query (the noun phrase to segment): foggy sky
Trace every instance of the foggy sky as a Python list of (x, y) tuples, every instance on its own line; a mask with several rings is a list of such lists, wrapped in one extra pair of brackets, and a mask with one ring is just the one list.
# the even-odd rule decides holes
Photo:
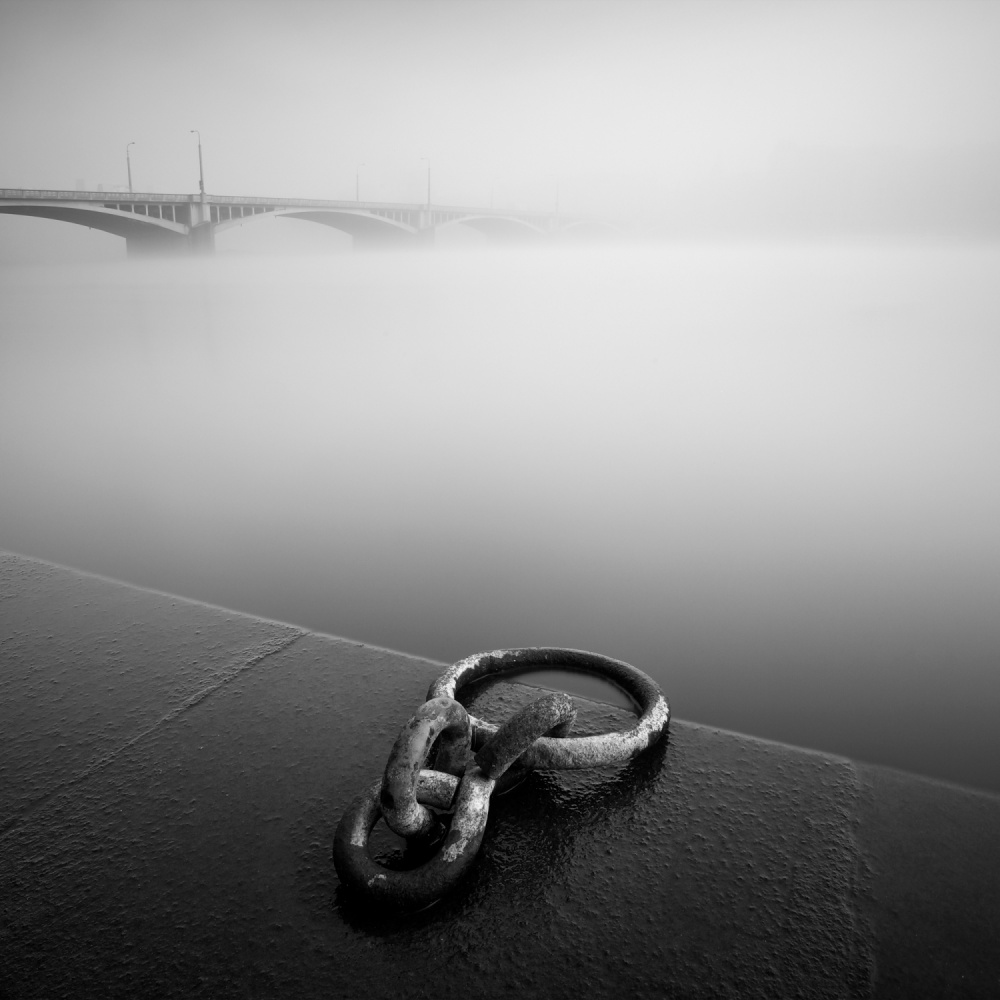
[(550, 209), (572, 212), (592, 212), (679, 228), (804, 225), (878, 227), (926, 217), (945, 227), (1000, 229), (1000, 170), (1000, 4), (989, 2), (705, 2), (388, 2), (115, 0), (0, 0), (0, 186), (69, 189), (126, 186), (125, 144), (130, 142), (136, 191), (197, 191), (196, 127), (203, 136), (207, 191), (220, 194), (353, 198), (359, 172), (363, 199), (421, 201), (430, 159), (435, 203)]

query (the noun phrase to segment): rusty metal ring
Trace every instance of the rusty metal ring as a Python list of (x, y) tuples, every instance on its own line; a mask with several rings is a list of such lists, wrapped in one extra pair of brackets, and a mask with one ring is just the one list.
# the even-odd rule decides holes
[[(394, 832), (403, 837), (429, 837), (441, 827), (437, 818), (417, 800), (417, 785), (421, 770), (426, 767), (460, 777), (465, 771), (471, 748), (471, 724), (465, 708), (451, 697), (435, 697), (422, 704), (401, 731), (388, 758), (380, 791), (380, 808), (386, 823)], [(436, 746), (435, 759), (432, 763), (429, 758)]]
[(475, 760), (486, 776), (496, 781), (533, 745), (538, 738), (547, 734), (559, 735), (568, 731), (577, 715), (576, 709), (570, 696), (559, 691), (539, 698), (507, 719), (497, 732), (475, 755)]
[[(627, 663), (589, 652), (557, 648), (535, 647), (484, 652), (465, 658), (447, 669), (430, 687), (427, 698), (447, 697), (454, 698), (462, 687), (472, 681), (490, 675), (540, 668), (563, 669), (597, 675), (618, 687), (632, 699), (640, 713), (635, 725), (628, 730), (588, 737), (560, 738), (540, 737), (522, 757), (522, 764), (543, 769), (578, 769), (623, 762), (640, 753), (659, 739), (669, 725), (669, 706), (656, 683), (643, 672)], [(497, 732), (496, 726), (470, 715), (475, 745), (481, 745)]]
[(453, 888), (474, 860), (479, 848), (488, 817), (490, 798), (495, 783), (473, 764), (461, 779), (439, 772), (421, 770), (417, 787), (417, 798), (437, 808), (447, 809), (454, 797), (454, 810), (449, 830), (438, 852), (418, 868), (401, 871), (386, 869), (371, 858), (367, 848), (369, 836), (381, 813), (380, 801), (381, 781), (375, 782), (351, 804), (338, 825), (333, 844), (334, 865), (342, 882), (378, 901), (406, 908), (414, 908), (429, 904)]

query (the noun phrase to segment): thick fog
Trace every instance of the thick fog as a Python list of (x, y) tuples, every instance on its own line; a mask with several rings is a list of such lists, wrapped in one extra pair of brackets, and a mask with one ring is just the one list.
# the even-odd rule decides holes
[[(1000, 5), (981, 2), (619, 2), (226, 2), (1, 1), (0, 6), (0, 185), (17, 188), (126, 189), (126, 145), (130, 142), (135, 191), (184, 193), (198, 190), (196, 128), (203, 136), (206, 185), (215, 194), (352, 198), (417, 202), (425, 199), (428, 163), (435, 203), (603, 213), (641, 232), (685, 233), (993, 233), (1000, 225), (1000, 59)], [(3, 253), (39, 228), (0, 218)]]
[(0, 548), (444, 661), (496, 646), (548, 644), (588, 648), (634, 662), (662, 683), (677, 716), (1000, 790), (1000, 465), (1000, 116), (1000, 4), (949, 2), (446, 3), (0, 2), (0, 188), (120, 191), (142, 192), (197, 193), (199, 130), (209, 194), (421, 203), (461, 205), (599, 217), (623, 237), (602, 245), (538, 239), (531, 248), (495, 247), (463, 225), (440, 226), (431, 252), (355, 253), (350, 236), (324, 225), (261, 215), (216, 233), (214, 256), (126, 259), (125, 239), (64, 222), (0, 214)]

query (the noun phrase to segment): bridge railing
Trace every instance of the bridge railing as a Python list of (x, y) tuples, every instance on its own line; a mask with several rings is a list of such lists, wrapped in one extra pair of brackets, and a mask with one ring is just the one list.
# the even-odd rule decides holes
[(197, 202), (200, 196), (187, 194), (137, 193), (114, 191), (76, 191), (33, 189), (5, 189), (0, 189), (0, 199), (11, 200), (42, 200), (104, 202), (151, 202), (160, 203)]

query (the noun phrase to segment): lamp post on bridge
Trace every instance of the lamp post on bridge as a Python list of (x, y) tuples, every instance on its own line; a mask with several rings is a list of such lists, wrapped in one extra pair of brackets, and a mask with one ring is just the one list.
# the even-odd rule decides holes
[(198, 138), (199, 173), (200, 192), (203, 199), (204, 198), (205, 192), (202, 152), (202, 144), (200, 130), (195, 129), (190, 130), (191, 134), (197, 134)]
[(128, 187), (130, 196), (133, 192), (133, 187), (129, 148), (136, 143), (133, 140), (126, 145), (127, 172), (128, 176)]
[(367, 165), (364, 163), (359, 163), (356, 167), (356, 203), (359, 203), (360, 199), (359, 194), (359, 180), (360, 168)]
[(427, 163), (427, 205), (429, 210), (431, 203), (431, 168), (430, 159), (426, 157), (421, 157), (421, 160)]
[(202, 143), (200, 131), (192, 128), (189, 132), (197, 135), (198, 142), (200, 202), (198, 205), (192, 204), (190, 208), (190, 237), (194, 250), (203, 253), (214, 253), (214, 231), (211, 207), (208, 202), (205, 190), (202, 151)]

